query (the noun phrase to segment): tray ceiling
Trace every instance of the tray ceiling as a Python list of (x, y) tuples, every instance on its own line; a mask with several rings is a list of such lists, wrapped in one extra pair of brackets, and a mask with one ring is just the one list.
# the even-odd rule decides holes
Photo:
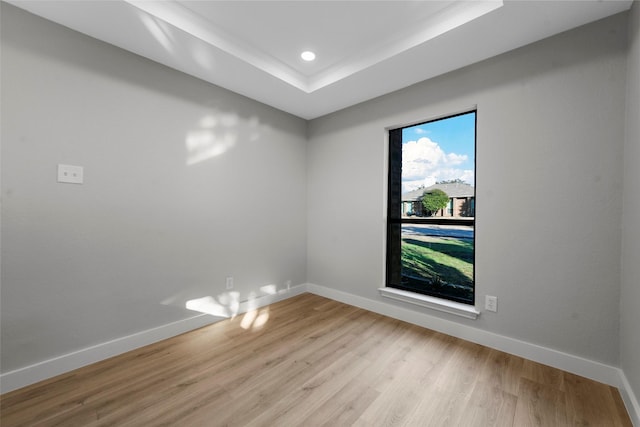
[[(88, 35), (303, 118), (312, 119), (396, 90), (613, 14), (629, 9), (631, 1), (303, 1), (157, 1), (115, 0), (104, 1), (10, 0), (9, 3)], [(304, 62), (299, 55), (304, 50), (314, 51), (318, 57), (312, 62)]]

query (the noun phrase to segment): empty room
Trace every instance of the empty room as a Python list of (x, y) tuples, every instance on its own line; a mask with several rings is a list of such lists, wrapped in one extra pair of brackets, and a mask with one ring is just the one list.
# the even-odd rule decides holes
[(0, 142), (1, 146), (0, 419), (1, 426), (574, 426), (640, 426), (640, 81), (640, 3), (634, 0), (498, 1), (61, 1), (0, 0)]

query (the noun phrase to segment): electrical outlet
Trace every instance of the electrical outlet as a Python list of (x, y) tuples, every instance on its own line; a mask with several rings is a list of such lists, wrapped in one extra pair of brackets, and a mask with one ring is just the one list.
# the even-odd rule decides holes
[(233, 289), (234, 285), (234, 280), (232, 276), (226, 278), (226, 289), (229, 290)]
[(485, 310), (493, 312), (497, 312), (497, 297), (495, 296), (486, 295), (485, 298)]
[(286, 289), (289, 290), (290, 290), (291, 286), (291, 280), (287, 280), (285, 284), (286, 285)]

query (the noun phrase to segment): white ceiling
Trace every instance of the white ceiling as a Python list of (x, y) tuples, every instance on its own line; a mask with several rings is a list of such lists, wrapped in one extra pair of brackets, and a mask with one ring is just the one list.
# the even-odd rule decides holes
[[(154, 1), (125, 0), (89, 1), (67, 0), (6, 0), (11, 4), (78, 31), (303, 118), (312, 119), (433, 77), (630, 8), (632, 0), (597, 0), (535, 1), (506, 0), (474, 1), (213, 1), (174, 0)], [(299, 56), (303, 50), (313, 50), (318, 56), (313, 63), (305, 63)]]

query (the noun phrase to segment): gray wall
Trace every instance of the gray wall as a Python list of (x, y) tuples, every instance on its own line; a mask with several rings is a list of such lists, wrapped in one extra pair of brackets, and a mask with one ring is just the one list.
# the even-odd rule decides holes
[(625, 101), (626, 16), (618, 15), (319, 119), (310, 122), (308, 156), (308, 281), (374, 300), (382, 300), (376, 289), (384, 284), (385, 189), (385, 128), (418, 122), (478, 105), (476, 270), (477, 301), (484, 301), (485, 294), (499, 296), (499, 312), (485, 313), (476, 321), (463, 320), (444, 313), (440, 316), (513, 338), (613, 365), (619, 364), (619, 328), (622, 185)]
[[(225, 293), (225, 276), (232, 275), (241, 300), (265, 294), (260, 287), (273, 284), (282, 289), (288, 279), (295, 285), (306, 281), (306, 121), (299, 119), (64, 28), (2, 3), (2, 307), (2, 372), (6, 372), (82, 348), (196, 315), (184, 307), (187, 300)], [(85, 185), (56, 184), (57, 163), (84, 165)]]
[(640, 300), (640, 265), (639, 261), (640, 247), (640, 181), (640, 168), (638, 164), (640, 157), (640, 2), (634, 2), (630, 14), (629, 33), (630, 37), (627, 76), (627, 105), (626, 140), (624, 156), (624, 179), (622, 237), (621, 321), (621, 366), (636, 395), (640, 397), (640, 311), (638, 307)]

